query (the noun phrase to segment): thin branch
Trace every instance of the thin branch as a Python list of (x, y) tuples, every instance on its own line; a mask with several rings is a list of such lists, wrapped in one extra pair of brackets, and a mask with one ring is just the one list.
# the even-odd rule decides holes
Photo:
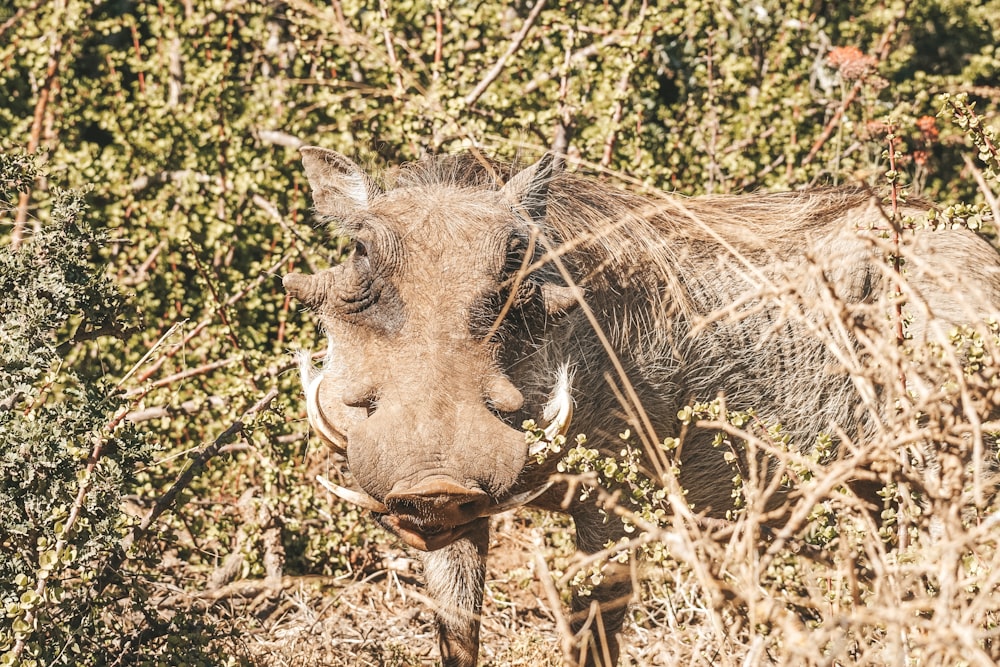
[(567, 102), (569, 90), (569, 76), (572, 60), (572, 46), (575, 40), (576, 31), (570, 26), (567, 31), (566, 44), (562, 69), (560, 73), (560, 84), (558, 100), (558, 110), (554, 135), (550, 151), (554, 154), (553, 168), (557, 173), (563, 169), (573, 135), (575, 124), (575, 109)]
[(440, 6), (434, 5), (435, 27), (435, 45), (433, 65), (433, 75), (435, 79), (439, 76), (440, 70), (443, 60), (443, 18)]
[[(599, 43), (589, 45), (573, 53), (569, 60), (570, 65), (575, 65), (597, 54), (604, 48), (618, 43), (623, 39), (624, 35), (617, 33), (613, 33), (603, 38)], [(556, 77), (561, 75), (567, 69), (562, 65), (551, 70), (535, 76), (522, 90), (522, 95), (527, 95), (534, 92), (545, 83)]]
[(844, 98), (834, 114), (824, 127), (820, 135), (813, 144), (809, 152), (803, 160), (801, 165), (805, 166), (811, 162), (829, 139), (835, 129), (839, 126), (839, 122), (846, 110), (855, 99), (863, 87), (864, 83), (863, 79), (858, 79)]
[(466, 107), (472, 107), (487, 89), (500, 75), (509, 59), (517, 52), (545, 5), (546, 0), (537, 0), (519, 32), (515, 35), (504, 54), (500, 57), (487, 74), (472, 91), (464, 99)]
[[(254, 204), (269, 216), (276, 222), (289, 234), (302, 244), (303, 247), (309, 247), (310, 243), (295, 228), (288, 224), (283, 216), (274, 204), (259, 194), (254, 194), (251, 199)], [(307, 255), (303, 253), (301, 257), (312, 273), (316, 273), (320, 270), (313, 263)], [(294, 241), (291, 249), (295, 248)]]
[[(134, 423), (181, 414), (193, 414), (210, 407), (218, 408), (227, 404), (222, 396), (211, 395), (198, 399), (190, 399), (175, 407), (170, 405), (146, 408), (128, 413), (127, 420)], [(293, 368), (298, 367), (298, 357), (285, 357), (262, 370), (252, 377), (255, 382), (275, 378)], [(179, 379), (179, 374), (162, 380), (150, 385), (150, 389), (166, 385)], [(325, 357), (326, 351), (320, 351), (312, 354), (312, 360), (317, 361)], [(202, 373), (212, 370), (203, 366), (196, 370)], [(194, 373), (186, 371), (186, 377), (191, 377)]]
[(400, 66), (392, 39), (392, 35), (388, 27), (388, 9), (385, 0), (380, 0), (379, 5), (379, 10), (381, 18), (383, 22), (383, 36), (386, 48), (390, 66), (394, 74), (396, 83), (396, 95), (402, 95), (405, 90), (403, 83)]
[[(198, 335), (215, 320), (215, 313), (199, 322), (193, 329), (184, 336), (180, 343), (161, 357), (137, 378), (139, 383), (144, 382), (159, 370), (166, 361), (171, 358), (191, 340)], [(228, 307), (238, 302), (265, 280), (273, 277), (276, 270), (287, 262), (298, 249), (294, 247), (287, 252), (273, 265), (263, 272), (243, 289), (232, 296), (225, 302), (224, 306)]]
[(126, 417), (129, 422), (135, 423), (182, 414), (191, 415), (210, 407), (223, 407), (226, 401), (220, 396), (213, 395), (200, 399), (193, 399), (185, 401), (178, 406), (160, 406), (129, 412)]
[[(61, 19), (66, 10), (66, 0), (56, 0), (53, 10), (53, 29), (48, 37), (50, 41), (49, 58), (44, 78), (35, 107), (27, 148), (28, 155), (36, 153), (40, 144), (42, 127), (49, 100), (55, 87), (63, 44), (62, 35), (57, 28), (63, 24)], [(11, 247), (15, 251), (20, 247), (23, 237), (32, 190), (26, 189), (20, 193), (11, 239)]]
[[(837, 128), (844, 113), (861, 91), (864, 85), (864, 78), (860, 78), (854, 84), (820, 134), (801, 164), (804, 166), (810, 163), (829, 139), (833, 132)], [(887, 58), (892, 39), (900, 22), (904, 19), (911, 1), (906, 1), (898, 14), (894, 16), (881, 36), (877, 50), (877, 60), (882, 63)]]
[(196, 376), (203, 375), (235, 363), (239, 362), (244, 358), (241, 356), (235, 356), (212, 362), (193, 368), (187, 369), (156, 381), (147, 386), (128, 390), (124, 395), (128, 397), (148, 392), (151, 389), (170, 385), (175, 382)]
[(600, 164), (603, 175), (610, 167), (621, 126), (621, 121), (625, 107), (624, 100), (628, 94), (630, 77), (636, 66), (636, 60), (633, 54), (639, 50), (639, 44), (647, 11), (647, 4), (644, 0), (640, 8), (636, 22), (637, 27), (632, 33), (631, 48), (627, 49), (628, 61), (622, 73), (615, 90), (615, 98), (611, 120), (610, 129), (604, 145), (604, 150)]
[(971, 171), (978, 186), (991, 210), (994, 222), (994, 224), (1000, 224), (1000, 204), (996, 195), (991, 189), (988, 184), (981, 169), (975, 165), (974, 161), (967, 155), (963, 153), (963, 159), (966, 166)]
[(297, 149), (303, 145), (304, 141), (297, 137), (284, 131), (276, 130), (259, 130), (258, 135), (259, 139), (266, 143)]
[[(891, 266), (894, 277), (893, 286), (893, 308), (894, 326), (897, 346), (902, 348), (906, 340), (904, 325), (902, 273), (902, 260), (900, 249), (901, 218), (899, 196), (899, 174), (896, 168), (895, 144), (897, 139), (895, 126), (890, 124), (887, 135), (887, 153), (889, 169), (888, 177), (890, 181), (890, 217), (892, 253)], [(910, 522), (906, 520), (906, 513), (898, 511), (897, 537), (899, 549), (907, 549)], [(900, 405), (908, 397), (907, 377), (902, 356), (898, 361), (897, 375), (900, 386)], [(897, 497), (901, 509), (909, 499), (909, 492), (906, 482), (901, 480), (897, 485)], [(900, 469), (905, 470), (907, 453), (905, 448), (901, 448), (899, 454), (901, 458)]]
[(2, 39), (7, 32), (9, 30), (29, 12), (35, 12), (46, 0), (36, 0), (33, 4), (27, 7), (20, 8), (10, 16), (11, 17), (0, 26), (0, 39)]
[(706, 36), (706, 81), (705, 104), (708, 134), (706, 149), (708, 160), (707, 170), (708, 174), (708, 181), (705, 186), (707, 194), (714, 194), (717, 178), (720, 185), (725, 180), (718, 159), (717, 147), (720, 128), (719, 110), (716, 104), (716, 83), (714, 41), (716, 30), (712, 28)]

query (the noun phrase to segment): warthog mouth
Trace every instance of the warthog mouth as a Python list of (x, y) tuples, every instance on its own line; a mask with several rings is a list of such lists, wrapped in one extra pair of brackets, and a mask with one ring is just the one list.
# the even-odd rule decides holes
[(334, 483), (322, 475), (318, 475), (316, 479), (327, 490), (341, 499), (373, 512), (377, 515), (380, 523), (400, 538), (407, 545), (423, 551), (432, 551), (445, 547), (459, 539), (490, 516), (515, 509), (532, 501), (544, 493), (552, 486), (552, 482), (547, 482), (539, 487), (528, 491), (510, 496), (503, 501), (485, 508), (475, 519), (454, 526), (428, 525), (418, 521), (414, 517), (392, 513), (385, 505), (363, 491), (345, 488)]
[(480, 525), (486, 520), (485, 516), (466, 523), (452, 527), (430, 526), (420, 526), (409, 517), (389, 514), (379, 516), (379, 522), (386, 528), (396, 535), (405, 543), (410, 546), (423, 551), (433, 551), (448, 546), (468, 533), (472, 528)]

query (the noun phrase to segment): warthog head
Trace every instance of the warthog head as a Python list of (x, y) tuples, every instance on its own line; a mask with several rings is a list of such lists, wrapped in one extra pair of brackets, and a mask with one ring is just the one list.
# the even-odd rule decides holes
[(542, 258), (549, 248), (533, 222), (542, 215), (550, 163), (544, 159), (493, 190), (404, 187), (384, 191), (351, 161), (333, 151), (312, 147), (301, 150), (317, 211), (352, 240), (353, 249), (344, 263), (314, 275), (290, 274), (283, 279), (287, 291), (314, 310), (328, 333), (330, 346), (324, 368), (315, 371), (306, 359), (302, 366), (310, 423), (319, 435), (346, 455), (351, 472), (363, 491), (330, 486), (336, 493), (381, 515), (381, 521), (411, 546), (432, 551), (454, 542), (487, 516), (529, 501), (544, 490), (544, 475), (523, 475), (529, 454), (521, 422), (534, 417), (551, 437), (567, 429), (572, 406), (565, 369), (548, 388), (528, 391), (513, 384), (506, 370), (521, 360), (509, 358), (502, 342), (512, 331), (538, 333), (576, 303), (574, 292)]

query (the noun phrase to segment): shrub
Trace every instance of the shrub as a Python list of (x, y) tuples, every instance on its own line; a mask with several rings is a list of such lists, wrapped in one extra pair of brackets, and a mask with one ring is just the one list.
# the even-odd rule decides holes
[[(973, 141), (991, 167), (989, 126), (996, 114), (1000, 1), (708, 2), (413, 2), (220, 0), (192, 3), (15, 0), (0, 9), (0, 76), (0, 155), (4, 160), (4, 256), (12, 268), (4, 283), (3, 395), (0, 401), (8, 462), (19, 475), (37, 474), (37, 536), (14, 532), (26, 555), (11, 558), (3, 594), (12, 600), (38, 587), (39, 558), (57, 545), (56, 525), (74, 505), (78, 470), (86, 468), (96, 440), (104, 444), (89, 483), (102, 503), (83, 502), (63, 549), (76, 544), (76, 560), (55, 569), (94, 576), (130, 526), (116, 498), (154, 507), (199, 452), (238, 422), (245, 428), (204, 460), (149, 535), (151, 548), (183, 566), (157, 572), (117, 553), (150, 586), (157, 578), (188, 582), (184, 603), (204, 609), (198, 594), (238, 581), (299, 573), (337, 575), (371, 568), (384, 537), (312, 484), (315, 472), (338, 473), (343, 461), (310, 447), (289, 348), (322, 348), (321, 336), (282, 293), (277, 276), (295, 268), (319, 269), (339, 260), (344, 244), (314, 224), (295, 148), (314, 142), (384, 164), (475, 145), (503, 157), (565, 148), (569, 166), (617, 175), (625, 183), (692, 194), (884, 179), (886, 135), (892, 125), (901, 193), (941, 201), (941, 224), (989, 224), (997, 217), (993, 175), (964, 154)], [(32, 637), (69, 633), (114, 596), (107, 591), (87, 604), (72, 596), (74, 613), (41, 615), (61, 604), (47, 599), (36, 611)], [(87, 194), (94, 234), (83, 229), (81, 195), (53, 187), (53, 182)], [(243, 414), (276, 388), (273, 408), (244, 421)], [(15, 338), (5, 309), (26, 313)], [(41, 174), (16, 146), (47, 159)], [(119, 646), (93, 626), (92, 645)], [(63, 460), (37, 473), (22, 461)], [(168, 625), (149, 625), (156, 637), (179, 630)], [(73, 453), (63, 445), (71, 433), (77, 438)], [(108, 282), (132, 292), (126, 301)], [(20, 504), (10, 521), (26, 521)], [(940, 93), (952, 95), (941, 114)]]
[[(122, 335), (134, 316), (123, 294), (91, 260), (93, 247), (104, 242), (106, 236), (92, 232), (84, 220), (86, 207), (79, 192), (53, 189), (51, 219), (17, 248), (0, 247), (0, 385), (0, 540), (5, 556), (0, 562), (0, 593), (6, 619), (0, 632), (0, 664), (93, 664), (109, 657), (120, 640), (107, 616), (119, 603), (120, 588), (113, 595), (99, 585), (108, 564), (130, 526), (131, 518), (124, 512), (123, 497), (134, 488), (136, 471), (151, 460), (150, 441), (124, 420), (126, 404), (120, 389), (107, 379), (85, 377), (77, 360), (81, 342)], [(1, 154), (0, 159), (0, 220), (13, 211), (12, 199), (38, 176), (33, 160), (22, 154)]]

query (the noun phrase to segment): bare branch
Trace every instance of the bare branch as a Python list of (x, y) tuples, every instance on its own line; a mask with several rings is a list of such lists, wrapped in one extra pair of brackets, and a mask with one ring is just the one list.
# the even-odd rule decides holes
[[(216, 312), (199, 322), (194, 328), (185, 335), (178, 345), (161, 357), (142, 373), (137, 378), (140, 383), (145, 381), (159, 370), (166, 361), (171, 358), (191, 340), (198, 335), (215, 320)], [(269, 268), (264, 271), (244, 288), (230, 297), (222, 306), (228, 307), (238, 302), (267, 279), (273, 278), (275, 271), (286, 263), (299, 249), (293, 248), (287, 252)]]
[(142, 387), (129, 390), (125, 392), (125, 396), (129, 397), (148, 392), (151, 388), (157, 388), (169, 385), (177, 381), (187, 379), (194, 376), (206, 374), (213, 371), (241, 361), (241, 356), (228, 357), (229, 358), (212, 362), (193, 368), (187, 369), (156, 381), (152, 383), (147, 387)]
[(396, 95), (402, 95), (405, 89), (404, 88), (399, 62), (388, 26), (388, 10), (385, 0), (380, 0), (379, 5), (379, 10), (381, 18), (384, 24), (383, 31), (383, 36), (386, 48), (390, 66), (394, 74), (396, 83)]
[[(57, 28), (64, 23), (57, 19), (52, 22), (55, 27), (48, 36), (50, 45), (48, 62), (44, 79), (36, 103), (26, 152), (31, 155), (37, 152), (41, 139), (42, 127), (50, 98), (58, 87), (58, 73), (63, 42), (63, 36)], [(20, 193), (11, 239), (11, 247), (15, 250), (20, 246), (28, 216), (28, 208), (31, 196), (31, 190), (26, 190)], [(66, 0), (56, 0), (53, 11), (60, 18), (66, 11)]]
[(193, 414), (210, 407), (219, 408), (225, 406), (225, 400), (220, 396), (213, 395), (198, 399), (191, 399), (176, 406), (158, 406), (130, 412), (126, 416), (126, 420), (132, 423), (139, 423), (145, 421), (182, 414)]
[(490, 85), (499, 77), (507, 62), (516, 52), (520, 47), (535, 21), (545, 5), (546, 0), (538, 0), (524, 22), (520, 31), (516, 34), (505, 52), (497, 61), (487, 74), (465, 98), (465, 103), (467, 107), (473, 106)]
[[(589, 45), (573, 53), (569, 59), (569, 64), (574, 66), (590, 57), (595, 55), (608, 46), (616, 44), (622, 40), (623, 35), (617, 32), (608, 35), (598, 43)], [(567, 67), (561, 66), (538, 75), (525, 85), (522, 91), (522, 95), (527, 95), (535, 91), (545, 83), (567, 71)]]
[(191, 177), (199, 184), (210, 183), (215, 182), (216, 178), (211, 175), (190, 170), (177, 170), (173, 171), (162, 171), (152, 175), (143, 175), (136, 178), (129, 184), (129, 188), (134, 192), (140, 191), (154, 183), (160, 184), (170, 182), (176, 183), (182, 181), (186, 178)]
[(996, 195), (989, 186), (981, 169), (977, 167), (971, 158), (967, 155), (963, 154), (963, 159), (966, 166), (971, 172), (978, 186), (991, 210), (993, 218), (995, 223), (1000, 223), (1000, 204)]
[(266, 143), (297, 149), (305, 143), (302, 140), (295, 136), (279, 130), (259, 130), (258, 133), (260, 140)]
[(243, 435), (246, 420), (265, 410), (278, 394), (277, 388), (272, 388), (237, 420), (224, 431), (211, 443), (202, 449), (194, 458), (191, 463), (178, 477), (174, 483), (156, 502), (143, 519), (121, 542), (121, 550), (105, 569), (102, 585), (97, 586), (99, 590), (107, 585), (108, 574), (115, 571), (124, 559), (128, 550), (135, 541), (142, 538), (156, 519), (173, 504), (178, 494), (187, 487), (208, 461), (225, 445), (229, 443), (234, 436)]

